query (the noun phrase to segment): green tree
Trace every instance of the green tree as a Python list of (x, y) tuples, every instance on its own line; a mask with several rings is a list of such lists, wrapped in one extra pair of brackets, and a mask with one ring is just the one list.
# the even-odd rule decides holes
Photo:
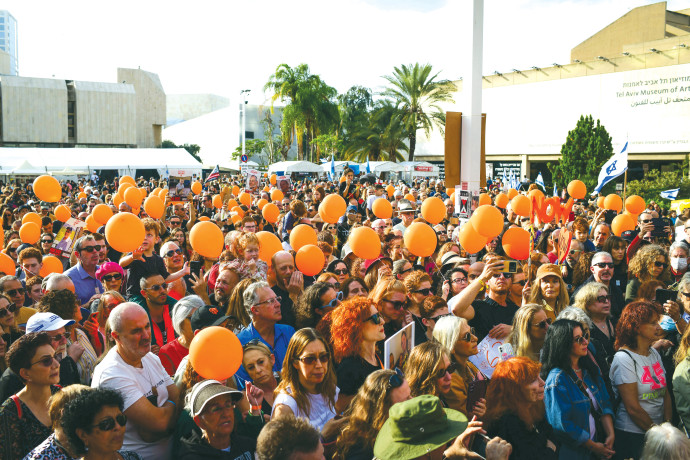
[(320, 154), (319, 158), (325, 158), (330, 159), (331, 155), (335, 156), (342, 148), (342, 142), (340, 138), (335, 134), (320, 134), (312, 140), (312, 144), (316, 145)]
[(277, 162), (279, 157), (283, 161), (287, 161), (289, 150), (292, 144), (292, 130), (287, 130), (288, 136), (284, 136), (282, 131), (280, 130), (280, 134), (275, 134), (276, 128), (280, 126), (280, 119), (276, 122), (274, 119), (272, 111), (268, 110), (265, 113), (264, 117), (260, 122), (263, 128), (265, 143), (264, 150), (268, 157), (268, 163), (271, 164)]
[[(611, 137), (598, 119), (594, 122), (592, 115), (581, 115), (574, 129), (568, 132), (566, 141), (561, 148), (561, 156), (559, 162), (547, 164), (552, 174), (553, 180), (560, 184), (566, 184), (575, 179), (579, 179), (585, 183), (587, 190), (591, 191), (596, 187), (600, 170), (603, 164), (612, 156), (613, 150)], [(607, 187), (614, 187), (613, 180)]]
[(357, 127), (349, 137), (348, 142), (344, 149), (344, 155), (346, 159), (360, 162), (371, 161), (391, 161), (396, 162), (405, 160), (403, 153), (409, 151), (405, 141), (407, 137), (407, 132), (400, 112), (392, 102), (387, 100), (380, 100), (375, 105), (375, 109), (368, 114), (368, 118), (362, 126)]
[[(266, 142), (262, 140), (256, 139), (246, 139), (245, 142), (245, 154), (249, 157), (261, 155), (264, 150), (266, 146)], [(240, 144), (231, 154), (231, 159), (235, 160), (241, 157), (242, 153), (242, 145)]]
[(627, 182), (626, 195), (638, 195), (645, 199), (646, 202), (653, 200), (663, 207), (670, 208), (671, 201), (661, 197), (659, 192), (680, 187), (678, 198), (684, 198), (690, 196), (690, 180), (688, 177), (688, 160), (687, 156), (681, 167), (671, 171), (661, 171), (657, 169), (650, 169), (641, 180), (635, 180)]
[(340, 125), (339, 134), (347, 143), (347, 138), (353, 133), (369, 122), (369, 113), (373, 106), (373, 97), (370, 89), (359, 86), (353, 86), (345, 93), (338, 96), (340, 119)]
[(438, 73), (432, 75), (432, 66), (428, 64), (421, 65), (416, 63), (395, 68), (392, 75), (383, 76), (390, 85), (382, 92), (383, 96), (391, 98), (402, 113), (402, 119), (409, 142), (409, 160), (414, 162), (414, 157), (418, 130), (423, 130), (426, 136), (429, 136), (434, 126), (442, 132), (445, 125), (445, 113), (438, 104), (445, 102), (453, 102), (452, 93), (458, 89), (452, 82), (445, 80), (437, 80)]
[(198, 144), (189, 144), (177, 145), (172, 141), (168, 140), (164, 140), (161, 144), (160, 148), (183, 148), (188, 151), (189, 154), (198, 162), (202, 163), (199, 153), (201, 148)]

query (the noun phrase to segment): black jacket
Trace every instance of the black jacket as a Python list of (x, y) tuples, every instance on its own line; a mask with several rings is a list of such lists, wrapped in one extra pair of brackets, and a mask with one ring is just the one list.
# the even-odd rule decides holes
[(207, 444), (197, 432), (193, 432), (190, 435), (181, 439), (179, 450), (173, 457), (177, 459), (192, 460), (196, 459), (203, 460), (210, 460), (214, 459), (223, 460), (249, 460), (254, 458), (256, 444), (256, 440), (233, 434), (231, 436), (231, 451), (227, 452), (216, 449)]

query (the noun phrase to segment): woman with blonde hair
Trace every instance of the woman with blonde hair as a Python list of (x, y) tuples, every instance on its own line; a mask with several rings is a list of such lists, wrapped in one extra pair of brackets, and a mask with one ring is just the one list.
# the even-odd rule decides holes
[(412, 321), (411, 315), (406, 311), (407, 303), (407, 290), (403, 282), (394, 278), (387, 277), (380, 280), (369, 294), (369, 298), (375, 302), (378, 310), (385, 321), (384, 330), (387, 338), (398, 332), (403, 327)]
[(271, 417), (276, 419), (290, 415), (306, 419), (319, 430), (336, 415), (335, 408), (339, 390), (336, 384), (337, 379), (332, 360), (332, 354), (328, 343), (313, 328), (305, 328), (297, 331), (290, 340), (283, 363), (281, 374), (281, 381), (275, 392), (275, 397)]
[(562, 277), (560, 269), (557, 265), (547, 263), (540, 266), (537, 271), (536, 276), (532, 284), (529, 303), (534, 303), (543, 305), (546, 313), (549, 318), (554, 321), (562, 309), (569, 305), (569, 298), (566, 285)]
[(626, 288), (625, 297), (626, 303), (632, 302), (637, 296), (637, 292), (643, 282), (651, 280), (658, 280), (667, 284), (671, 277), (668, 253), (662, 246), (652, 244), (643, 247), (638, 250), (630, 261), (628, 275), (629, 280)]
[(243, 346), (243, 355), (242, 364), (251, 379), (251, 385), (263, 391), (263, 399), (261, 409), (264, 414), (271, 414), (274, 399), (274, 393), (278, 385), (278, 381), (277, 374), (274, 373), (273, 368), (275, 357), (267, 345), (260, 341), (251, 341)]
[(456, 366), (451, 376), (451, 389), (445, 398), (450, 408), (462, 412), (470, 419), (475, 415), (481, 418), (486, 410), (485, 401), (482, 397), (473, 408), (467, 408), (467, 400), (469, 383), (474, 380), (482, 380), (487, 378), (469, 361), (469, 357), (477, 354), (478, 340), (473, 328), (470, 327), (466, 319), (455, 316), (449, 316), (439, 320), (434, 328), (433, 337), (438, 342), (447, 350)]
[(547, 316), (543, 306), (538, 304), (529, 303), (518, 309), (513, 319), (512, 330), (507, 340), (512, 346), (515, 356), (524, 356), (536, 362), (539, 362), (539, 355), (545, 339), (548, 328), (553, 321)]
[(251, 319), (247, 310), (244, 304), (243, 294), (247, 287), (256, 281), (254, 278), (247, 278), (240, 281), (233, 290), (228, 301), (228, 307), (226, 313), (226, 315), (230, 317), (230, 321), (234, 324), (229, 325), (233, 331), (237, 331), (237, 332), (251, 323)]
[(573, 300), (573, 306), (578, 308), (584, 311), (590, 319), (594, 327), (591, 328), (591, 337), (601, 344), (605, 351), (607, 356), (612, 360), (615, 353), (614, 345), (615, 343), (615, 326), (611, 320), (611, 297), (607, 286), (602, 283), (595, 282), (591, 282), (582, 286), (577, 292)]
[(414, 347), (407, 360), (404, 367), (404, 372), (410, 386), (411, 397), (416, 397), (422, 395), (430, 395), (439, 397), (443, 405), (448, 408), (446, 397), (451, 390), (451, 379), (457, 365), (451, 361), (450, 353), (439, 342), (430, 341)]

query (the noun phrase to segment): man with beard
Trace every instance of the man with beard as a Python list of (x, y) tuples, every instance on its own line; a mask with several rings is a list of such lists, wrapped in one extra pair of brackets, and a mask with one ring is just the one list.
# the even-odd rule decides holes
[(310, 277), (305, 278), (302, 273), (296, 270), (293, 255), (286, 251), (279, 251), (272, 257), (270, 270), (275, 278), (275, 284), (272, 289), (276, 295), (281, 298), (280, 302), (282, 319), (277, 322), (288, 325), (294, 328), (296, 323), (294, 308), (298, 298), (306, 287), (312, 283), (304, 281), (311, 281)]
[(625, 305), (625, 294), (615, 284), (611, 282), (614, 272), (614, 265), (612, 256), (608, 252), (600, 251), (593, 256), (590, 265), (590, 270), (593, 274), (579, 286), (572, 295), (573, 299), (581, 287), (590, 282), (598, 282), (606, 285), (609, 291), (611, 306), (611, 311), (612, 319), (615, 324), (620, 316)]
[(96, 277), (96, 271), (98, 264), (101, 245), (97, 243), (93, 236), (89, 235), (80, 238), (76, 243), (74, 250), (79, 263), (63, 273), (71, 278), (75, 288), (75, 292), (82, 306), (86, 306), (91, 301), (99, 297), (104, 291), (102, 284)]
[(144, 308), (149, 317), (151, 333), (151, 352), (157, 354), (161, 347), (166, 344), (175, 340), (175, 333), (172, 322), (172, 311), (175, 304), (176, 300), (168, 295), (168, 285), (160, 274), (154, 274), (141, 278), (140, 283), (141, 293), (133, 296), (131, 300)]

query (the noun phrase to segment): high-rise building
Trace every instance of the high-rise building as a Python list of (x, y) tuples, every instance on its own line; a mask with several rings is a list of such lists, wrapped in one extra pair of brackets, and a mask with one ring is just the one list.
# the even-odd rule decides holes
[(10, 75), (18, 75), (18, 48), (17, 21), (7, 10), (0, 10), (0, 49), (1, 49), (10, 55)]

